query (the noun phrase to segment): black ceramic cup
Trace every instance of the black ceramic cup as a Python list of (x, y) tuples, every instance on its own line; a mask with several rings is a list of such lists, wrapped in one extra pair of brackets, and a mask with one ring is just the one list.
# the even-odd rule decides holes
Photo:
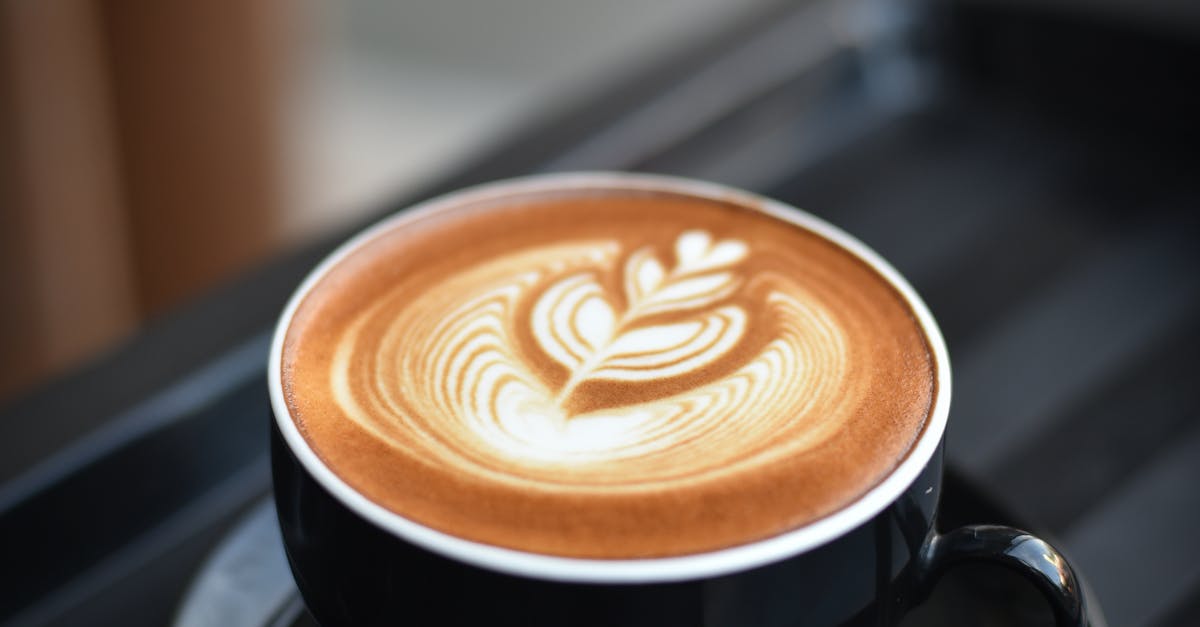
[[(836, 626), (891, 625), (926, 596), (943, 571), (963, 561), (992, 561), (1019, 572), (1043, 593), (1060, 626), (1087, 626), (1084, 597), (1070, 565), (1050, 544), (1024, 531), (980, 524), (938, 534), (934, 525), (942, 482), (944, 435), (949, 413), (950, 371), (944, 341), (931, 315), (908, 283), (868, 247), (816, 217), (773, 201), (712, 184), (657, 176), (602, 173), (540, 176), (492, 184), (439, 198), (389, 218), (341, 247), (316, 268), (292, 298), (277, 327), (269, 362), (269, 383), (275, 420), (272, 424), (272, 463), (276, 504), (287, 555), (299, 589), (312, 614), (326, 627), (383, 625), (712, 626), (748, 627), (774, 625)], [(938, 374), (936, 403), (927, 425), (905, 458), (884, 480), (847, 507), (803, 527), (760, 541), (706, 553), (651, 559), (579, 559), (523, 552), (464, 540), (408, 520), (376, 504), (348, 485), (324, 464), (300, 434), (284, 402), (281, 379), (282, 340), (300, 300), (330, 267), (380, 231), (402, 227), (410, 215), (452, 210), (464, 197), (580, 187), (602, 189), (656, 189), (714, 198), (745, 197), (772, 214), (816, 232), (855, 253), (885, 277), (910, 304), (930, 343)]]

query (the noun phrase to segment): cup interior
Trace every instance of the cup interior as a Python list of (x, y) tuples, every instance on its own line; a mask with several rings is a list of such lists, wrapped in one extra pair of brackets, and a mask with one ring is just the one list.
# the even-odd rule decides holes
[[(485, 184), (432, 199), (382, 220), (336, 249), (307, 276), (287, 305), (275, 329), (268, 365), (270, 398), (276, 424), (286, 444), (308, 474), (347, 508), (399, 539), (462, 562), (512, 575), (571, 582), (612, 583), (640, 583), (667, 582), (712, 577), (757, 567), (812, 550), (831, 541), (870, 520), (902, 494), (932, 459), (946, 429), (951, 392), (951, 378), (945, 342), (928, 308), (904, 278), (874, 251), (837, 227), (794, 207), (743, 191), (716, 184), (659, 175), (599, 172), (540, 175)], [(281, 366), (284, 338), (300, 302), (328, 271), (368, 241), (392, 229), (403, 228), (407, 222), (436, 212), (453, 211), (455, 207), (509, 196), (554, 191), (623, 189), (668, 192), (737, 203), (805, 228), (853, 253), (888, 281), (910, 306), (927, 340), (936, 370), (936, 389), (932, 412), (908, 453), (887, 477), (847, 506), (809, 524), (763, 540), (704, 553), (647, 559), (583, 559), (537, 554), (480, 543), (447, 534), (405, 518), (373, 502), (346, 483), (321, 461), (297, 428), (284, 399)]]

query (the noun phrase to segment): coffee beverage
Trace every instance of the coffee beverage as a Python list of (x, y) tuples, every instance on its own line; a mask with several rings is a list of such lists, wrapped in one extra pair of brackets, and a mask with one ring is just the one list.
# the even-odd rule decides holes
[(1003, 563), (1038, 585), (1061, 625), (1084, 626), (1086, 605), (1069, 563), (1053, 547), (1023, 530), (979, 524), (941, 534), (934, 530), (951, 385), (945, 346), (933, 318), (904, 279), (862, 244), (811, 216), (760, 197), (698, 181), (612, 173), (547, 175), (493, 184), (445, 196), (380, 223), (334, 252), (299, 288), (277, 325), (267, 369), (272, 410), (272, 474), (281, 534), (304, 604), (322, 625), (426, 624), (599, 625), (891, 625), (920, 600), (950, 566), (970, 560)]
[(684, 555), (749, 543), (809, 524), (852, 503), (887, 476), (904, 458), (927, 422), (938, 391), (931, 347), (906, 298), (872, 265), (847, 248), (744, 195), (693, 194), (667, 187), (565, 184), (461, 194), (430, 209), (401, 217), (352, 246), (305, 293), (287, 327), (280, 366), (288, 413), (320, 460), (353, 489), (395, 514), (447, 534), (501, 547), (569, 557), (628, 558)]

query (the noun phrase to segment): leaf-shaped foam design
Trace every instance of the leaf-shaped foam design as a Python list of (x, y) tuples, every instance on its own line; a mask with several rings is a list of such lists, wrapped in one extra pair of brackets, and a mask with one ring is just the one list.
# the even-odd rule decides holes
[(627, 332), (610, 345), (601, 367), (591, 374), (590, 378), (631, 381), (670, 377), (686, 373), (708, 364), (731, 349), (744, 334), (747, 316), (739, 307), (727, 306), (705, 315), (700, 321), (645, 327)]
[(660, 261), (654, 257), (650, 249), (641, 249), (630, 256), (624, 269), (626, 295), (630, 303), (640, 302), (647, 295), (658, 289), (665, 277), (666, 273)]
[[(616, 242), (574, 242), (512, 254), (449, 279), (444, 288), (423, 293), (397, 313), (380, 304), (362, 312), (340, 339), (331, 368), (331, 385), (338, 404), (349, 418), (388, 444), (428, 463), (470, 468), (478, 476), (525, 487), (585, 490), (625, 489), (636, 476), (638, 485), (671, 485), (725, 473), (813, 447), (839, 428), (836, 409), (847, 397), (847, 338), (823, 303), (784, 276), (774, 276), (775, 288), (757, 305), (771, 317), (775, 339), (722, 376), (665, 391), (663, 397), (568, 411), (562, 383), (550, 383), (545, 369), (524, 359), (517, 334), (529, 324), (545, 353), (575, 376), (573, 385), (601, 379), (620, 382), (659, 379), (695, 371), (718, 360), (741, 342), (751, 321), (744, 309), (728, 302), (700, 308), (677, 307), (668, 319), (654, 319), (636, 306), (681, 280), (739, 270), (726, 264), (686, 272), (679, 269), (689, 259), (692, 267), (737, 256), (697, 235), (673, 268), (666, 268), (652, 249), (623, 254)], [(600, 278), (612, 271), (622, 272), (625, 307)], [(785, 447), (761, 445), (790, 431)]]
[(614, 330), (615, 316), (611, 306), (601, 296), (591, 296), (584, 300), (577, 311), (576, 317), (581, 336), (586, 344), (594, 351), (602, 350), (611, 340)]
[(676, 266), (668, 273), (649, 249), (642, 249), (631, 255), (625, 266), (625, 288), (631, 316), (637, 317), (672, 311), (703, 308), (714, 304), (732, 294), (741, 281), (731, 272), (723, 270), (742, 260), (748, 252), (747, 246), (739, 240), (724, 240), (714, 243), (708, 232), (693, 230), (680, 235), (675, 244)]
[(745, 333), (746, 314), (734, 305), (696, 313), (694, 319), (666, 324), (642, 324), (642, 319), (655, 314), (688, 311), (713, 306), (736, 290), (740, 280), (730, 271), (705, 272), (729, 266), (745, 257), (747, 247), (739, 241), (727, 240), (714, 244), (710, 235), (702, 231), (686, 231), (676, 241), (677, 266), (668, 273), (651, 249), (643, 248), (630, 255), (623, 268), (627, 308), (618, 314), (594, 272), (577, 273), (554, 282), (535, 303), (531, 322), (534, 336), (545, 352), (569, 370), (568, 378), (559, 393), (559, 401), (565, 400), (579, 385), (590, 380), (646, 381), (682, 375), (708, 365), (733, 348)]
[(737, 285), (735, 277), (729, 273), (724, 272), (682, 279), (669, 284), (646, 298), (638, 305), (637, 312), (641, 315), (646, 315), (676, 310), (690, 309), (708, 306), (730, 295)]
[(533, 310), (531, 322), (541, 347), (557, 361), (572, 370), (581, 367), (585, 360), (608, 343), (615, 327), (615, 315), (611, 307), (604, 298), (603, 290), (590, 273), (581, 273), (570, 276), (555, 283), (538, 300)]

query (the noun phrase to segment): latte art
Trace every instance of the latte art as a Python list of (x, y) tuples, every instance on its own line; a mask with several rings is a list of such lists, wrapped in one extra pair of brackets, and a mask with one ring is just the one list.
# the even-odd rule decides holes
[(794, 529), (847, 505), (886, 476), (911, 447), (933, 405), (935, 372), (925, 337), (902, 296), (868, 264), (819, 234), (741, 202), (666, 192), (582, 188), (482, 198), (401, 220), (353, 249), (321, 276), (295, 310), (283, 342), (281, 370), (284, 395), (294, 422), (322, 462), (354, 490), (405, 518), (452, 535), (502, 547), (566, 556), (620, 558), (687, 554), (736, 545)]
[[(748, 282), (737, 263), (753, 251), (739, 240), (714, 241), (706, 231), (684, 231), (676, 240), (672, 266), (651, 247), (625, 253), (617, 240), (545, 247), (500, 258), (465, 273), (396, 311), (384, 305), (363, 314), (340, 339), (330, 375), (337, 401), (348, 417), (394, 446), (500, 480), (581, 487), (689, 481), (709, 473), (730, 473), (763, 457), (792, 454), (819, 441), (837, 425), (836, 416), (808, 416), (813, 399), (841, 389), (846, 357), (842, 335), (818, 302), (784, 277), (761, 275), (752, 280), (768, 284), (757, 320), (728, 298)], [(748, 324), (772, 325), (775, 339), (748, 355), (730, 353), (747, 340)], [(597, 381), (639, 388), (638, 402), (588, 392)], [(558, 368), (533, 367), (522, 351), (522, 337), (528, 337)], [(804, 423), (804, 433), (783, 446), (766, 447), (779, 432)], [(384, 329), (376, 341), (362, 341), (363, 325)], [(724, 360), (726, 375), (704, 376)], [(445, 296), (468, 297), (456, 307)]]

